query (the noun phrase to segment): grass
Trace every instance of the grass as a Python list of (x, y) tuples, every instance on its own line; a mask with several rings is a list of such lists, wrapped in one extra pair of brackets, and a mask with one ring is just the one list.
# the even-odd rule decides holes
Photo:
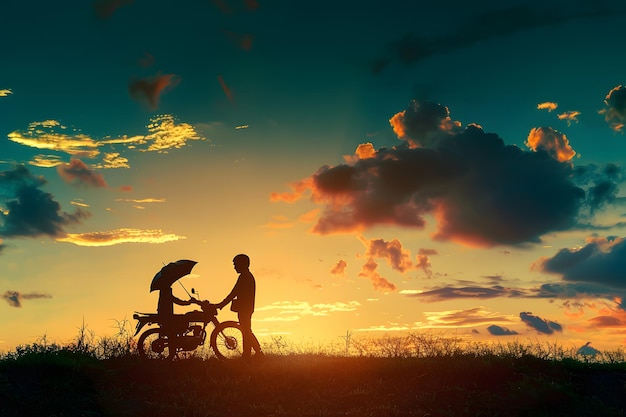
[(626, 416), (626, 357), (622, 350), (584, 359), (562, 346), (516, 341), (505, 344), (465, 344), (457, 339), (418, 333), (367, 339), (354, 338), (348, 333), (341, 344), (326, 347), (295, 345), (285, 338), (274, 338), (264, 346), (267, 356), (263, 361), (218, 361), (205, 350), (184, 360), (147, 362), (139, 359), (127, 323), (121, 322), (118, 335), (108, 338), (98, 338), (83, 326), (75, 340), (65, 345), (52, 344), (44, 338), (34, 344), (21, 346), (0, 356), (0, 416), (109, 416), (113, 417), (202, 416), (570, 416)]

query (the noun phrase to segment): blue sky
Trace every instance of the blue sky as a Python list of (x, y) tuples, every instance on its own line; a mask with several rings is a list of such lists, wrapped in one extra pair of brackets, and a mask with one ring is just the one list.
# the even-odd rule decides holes
[(209, 0), (180, 1), (103, 0), (54, 2), (15, 2), (0, 6), (3, 21), (0, 76), (0, 292), (3, 296), (0, 349), (32, 341), (44, 334), (63, 340), (71, 338), (83, 319), (100, 334), (110, 332), (112, 322), (156, 307), (155, 295), (148, 292), (149, 281), (164, 263), (185, 258), (200, 262), (185, 281), (211, 300), (221, 300), (233, 284), (232, 257), (241, 251), (250, 254), (259, 289), (254, 327), (260, 335), (331, 340), (351, 330), (367, 335), (408, 331), (443, 331), (474, 341), (521, 337), (613, 348), (623, 345), (624, 308), (623, 167), (626, 143), (622, 132), (626, 114), (621, 28), (626, 8), (618, 2), (449, 2), (443, 5), (396, 2), (313, 2)]

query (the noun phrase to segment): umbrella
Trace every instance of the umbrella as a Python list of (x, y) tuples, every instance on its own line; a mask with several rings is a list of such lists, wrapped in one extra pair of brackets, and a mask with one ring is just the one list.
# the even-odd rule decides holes
[(149, 290), (152, 291), (169, 287), (180, 278), (190, 273), (197, 262), (192, 260), (177, 260), (179, 261), (172, 262), (164, 266), (154, 277)]

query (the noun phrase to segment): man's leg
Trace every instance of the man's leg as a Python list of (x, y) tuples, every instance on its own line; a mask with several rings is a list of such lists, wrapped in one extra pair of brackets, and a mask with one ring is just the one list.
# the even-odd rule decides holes
[(254, 336), (251, 329), (251, 314), (239, 312), (238, 315), (239, 324), (241, 328), (243, 337), (243, 352), (242, 356), (245, 358), (250, 358), (251, 354), (252, 343)]

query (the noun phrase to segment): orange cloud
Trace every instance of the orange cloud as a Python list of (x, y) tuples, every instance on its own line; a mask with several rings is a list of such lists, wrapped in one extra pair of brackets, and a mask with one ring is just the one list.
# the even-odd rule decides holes
[(346, 163), (354, 163), (359, 160), (373, 158), (376, 156), (376, 151), (372, 143), (367, 142), (369, 143), (359, 144), (356, 149), (354, 155), (345, 155), (343, 158)]
[(581, 113), (578, 111), (568, 111), (557, 115), (558, 119), (561, 120), (566, 120), (568, 125), (569, 126), (570, 126), (572, 121), (578, 123), (578, 119), (577, 118)]
[(553, 102), (544, 102), (537, 105), (537, 109), (542, 110), (546, 109), (547, 110), (550, 112), (554, 110), (558, 107), (558, 104)]
[(431, 264), (430, 259), (427, 255), (422, 254), (418, 254), (416, 258), (417, 260), (416, 267), (424, 271), (428, 277), (432, 276)]
[(397, 290), (397, 286), (389, 281), (385, 278), (381, 276), (377, 271), (378, 264), (372, 259), (371, 259), (363, 265), (361, 270), (359, 276), (369, 279), (372, 283), (375, 290), (385, 293), (393, 292)]
[(345, 274), (345, 270), (347, 267), (347, 262), (344, 260), (340, 260), (331, 268), (330, 273), (333, 275), (343, 275)]
[(158, 229), (150, 230), (146, 230), (127, 228), (123, 228), (110, 231), (96, 232), (77, 234), (68, 234), (55, 240), (62, 242), (72, 243), (79, 246), (97, 247), (106, 246), (111, 246), (124, 243), (163, 243), (185, 239), (186, 237), (173, 234), (167, 234)]
[(411, 256), (410, 251), (403, 249), (401, 243), (397, 238), (390, 241), (386, 241), (383, 239), (377, 239), (367, 240), (362, 236), (358, 236), (359, 240), (363, 243), (366, 248), (366, 251), (364, 256), (370, 259), (377, 258), (381, 258), (386, 260), (388, 265), (399, 272), (404, 273), (414, 268), (412, 261), (410, 260)]
[(395, 114), (389, 121), (393, 131), (398, 138), (405, 138), (406, 134), (403, 121), (404, 117), (406, 111), (402, 111)]
[(367, 259), (358, 276), (369, 279), (372, 283), (375, 290), (383, 292), (389, 292), (396, 291), (397, 287), (377, 272), (378, 264), (375, 259), (384, 259), (391, 268), (403, 274), (417, 267), (412, 263), (410, 251), (403, 249), (401, 243), (397, 238), (387, 242), (383, 239), (373, 239), (369, 240), (359, 235), (358, 239), (362, 242), (365, 247), (365, 253), (361, 256)]
[(270, 201), (274, 202), (283, 201), (281, 202), (293, 203), (297, 201), (302, 198), (303, 194), (312, 187), (312, 180), (309, 178), (304, 180), (296, 182), (291, 183), (290, 186), (293, 192), (285, 192), (281, 193), (273, 192), (270, 195)]
[(566, 135), (548, 127), (532, 128), (525, 144), (534, 151), (536, 151), (540, 148), (546, 151), (560, 162), (566, 162), (571, 160), (576, 154), (576, 153), (570, 145)]

